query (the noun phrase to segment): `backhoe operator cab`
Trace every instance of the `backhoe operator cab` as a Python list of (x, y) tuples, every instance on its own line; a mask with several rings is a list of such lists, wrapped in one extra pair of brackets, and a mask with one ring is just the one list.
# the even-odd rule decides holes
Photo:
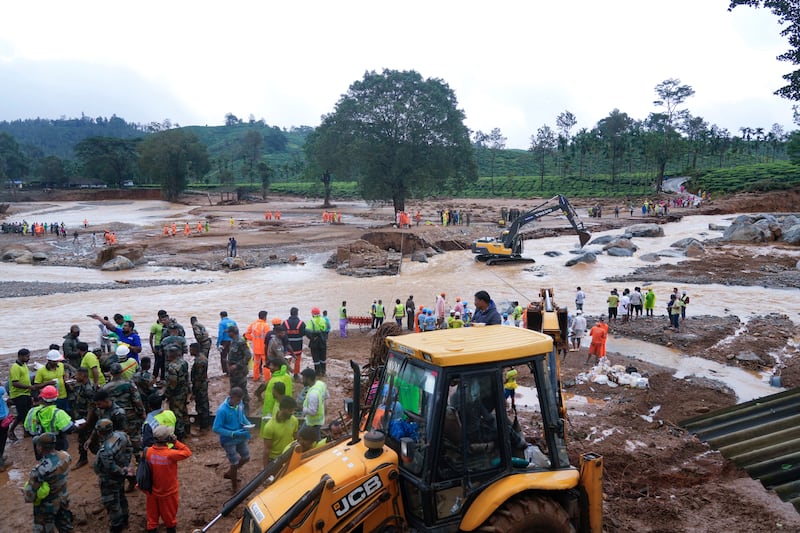
[[(372, 406), (365, 427), (386, 434), (386, 445), (399, 454), (400, 488), (408, 528), (423, 531), (501, 531), (508, 532), (549, 531), (589, 531), (589, 495), (600, 494), (599, 487), (584, 487), (591, 477), (599, 486), (599, 472), (581, 481), (581, 472), (569, 464), (565, 439), (565, 422), (560, 416), (560, 395), (556, 388), (553, 342), (549, 336), (526, 329), (491, 326), (434, 331), (387, 338), (389, 353), (382, 379), (373, 390)], [(504, 371), (513, 368), (518, 371), (517, 380), (527, 376), (537, 395), (544, 450), (526, 454), (534, 461), (525, 458), (528, 444), (509, 414), (504, 392)], [(600, 515), (594, 517), (599, 531)]]

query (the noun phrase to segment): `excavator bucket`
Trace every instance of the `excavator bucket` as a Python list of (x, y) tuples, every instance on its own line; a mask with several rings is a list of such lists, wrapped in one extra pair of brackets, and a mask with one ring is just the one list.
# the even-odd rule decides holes
[(581, 249), (591, 238), (591, 234), (589, 232), (584, 230), (585, 231), (579, 231), (578, 233), (580, 245)]

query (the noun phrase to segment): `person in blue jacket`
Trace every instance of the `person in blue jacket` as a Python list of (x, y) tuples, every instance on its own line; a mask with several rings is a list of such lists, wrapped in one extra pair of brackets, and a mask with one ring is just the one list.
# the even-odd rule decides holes
[(243, 391), (238, 387), (233, 387), (225, 400), (218, 408), (212, 430), (220, 436), (220, 443), (226, 454), (230, 467), (223, 477), (232, 481), (235, 490), (237, 482), (237, 470), (251, 459), (248, 442), (251, 437), (250, 430), (253, 426), (245, 415), (242, 401)]
[(474, 302), (476, 309), (472, 316), (471, 323), (482, 323), (488, 325), (500, 325), (502, 321), (501, 317), (497, 310), (495, 303), (491, 299), (489, 294), (484, 289), (475, 293)]

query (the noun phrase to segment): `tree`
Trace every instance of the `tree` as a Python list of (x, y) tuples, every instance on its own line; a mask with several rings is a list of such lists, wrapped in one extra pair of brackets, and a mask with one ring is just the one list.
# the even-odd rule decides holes
[(691, 158), (690, 166), (693, 170), (697, 168), (697, 159), (699, 152), (705, 148), (709, 136), (708, 123), (701, 117), (693, 117), (687, 114), (681, 126), (681, 128), (685, 135), (689, 147)]
[(795, 165), (800, 165), (800, 132), (796, 131), (790, 135), (789, 140), (786, 147), (787, 153), (789, 157), (791, 163)]
[(200, 142), (196, 135), (183, 129), (172, 129), (149, 136), (141, 143), (139, 165), (143, 172), (152, 176), (161, 184), (162, 195), (165, 200), (172, 202), (177, 200), (178, 196), (187, 187), (189, 176), (199, 176), (205, 174), (210, 168), (207, 146)]
[(486, 147), (488, 140), (489, 136), (485, 133), (480, 130), (473, 133), (472, 138), (475, 149), (476, 162), (480, 170), (480, 156)]
[(48, 156), (43, 158), (39, 162), (39, 171), (45, 182), (57, 187), (68, 185), (68, 178), (63, 160), (56, 156)]
[(0, 179), (4, 180), (13, 181), (21, 180), (28, 173), (29, 165), (28, 160), (21, 151), (16, 139), (12, 136), (6, 133), (0, 132)]
[(615, 186), (619, 165), (622, 160), (626, 147), (626, 133), (634, 121), (627, 114), (615, 108), (606, 118), (602, 119), (598, 122), (598, 129), (600, 133), (600, 138), (603, 143), (611, 164), (611, 185)]
[(331, 207), (330, 201), (332, 185), (332, 177), (330, 171), (326, 169), (323, 173), (321, 180), (324, 186), (325, 193), (323, 207)]
[(531, 144), (530, 151), (534, 153), (536, 161), (538, 162), (540, 173), (540, 189), (544, 190), (543, 184), (545, 172), (545, 165), (546, 157), (552, 153), (556, 146), (556, 139), (553, 131), (548, 125), (544, 125), (537, 130), (536, 136), (531, 136)]
[(242, 120), (237, 117), (232, 113), (228, 112), (225, 116), (225, 126), (235, 126), (239, 124), (241, 124)]
[(134, 140), (105, 137), (89, 137), (79, 142), (74, 149), (77, 158), (80, 162), (85, 175), (90, 178), (100, 180), (114, 187), (121, 187), (124, 182), (135, 177), (137, 168), (137, 156), (136, 149), (138, 141)]
[(498, 151), (505, 149), (507, 138), (503, 136), (499, 128), (493, 128), (488, 136), (488, 140), (490, 152), (491, 185), (491, 194), (494, 195), (494, 190), (495, 162)]
[(257, 172), (260, 178), (262, 190), (262, 198), (266, 199), (267, 192), (269, 188), (272, 173), (272, 169), (268, 166), (266, 162), (260, 161), (257, 165)]
[(247, 169), (247, 173), (250, 177), (250, 183), (253, 184), (254, 179), (256, 172), (256, 166), (261, 158), (262, 147), (263, 143), (263, 137), (258, 131), (251, 129), (244, 133), (241, 138), (241, 155), (244, 160), (244, 163)]
[(681, 150), (682, 142), (681, 136), (676, 132), (674, 128), (670, 127), (667, 115), (660, 113), (651, 113), (644, 122), (645, 132), (645, 137), (644, 142), (647, 155), (651, 157), (656, 164), (658, 179), (656, 183), (656, 191), (660, 192), (662, 189), (666, 164)]
[(341, 176), (353, 176), (358, 179), (363, 197), (368, 200), (391, 198), (395, 211), (404, 211), (407, 197), (440, 191), (449, 185), (455, 186), (463, 180), (477, 178), (477, 172), (468, 130), (464, 124), (464, 114), (457, 106), (455, 94), (444, 81), (432, 78), (424, 79), (416, 71), (399, 71), (386, 69), (382, 73), (366, 72), (362, 80), (354, 82), (337, 103), (334, 111), (323, 117), (313, 155), (319, 167)]
[[(756, 8), (769, 8), (778, 18), (780, 24), (789, 24), (783, 29), (780, 34), (788, 38), (790, 49), (776, 58), (782, 61), (786, 61), (794, 65), (800, 65), (800, 8), (798, 8), (797, 0), (731, 0), (728, 10), (733, 10), (736, 6), (744, 5)], [(788, 84), (774, 92), (778, 95), (789, 100), (800, 101), (800, 70), (796, 70), (783, 76)]]
[(665, 108), (665, 113), (652, 114), (651, 117), (657, 117), (656, 121), (651, 120), (651, 124), (661, 131), (663, 144), (656, 152), (660, 156), (657, 158), (658, 170), (656, 190), (659, 193), (662, 189), (666, 163), (676, 155), (674, 151), (680, 144), (674, 142), (675, 130), (674, 124), (678, 121), (685, 119), (689, 111), (677, 108), (687, 99), (695, 94), (693, 87), (686, 85), (681, 85), (680, 79), (670, 78), (656, 85), (655, 91), (659, 98), (652, 103), (656, 106)]
[(558, 150), (561, 155), (562, 167), (562, 176), (565, 176), (567, 172), (568, 155), (567, 150), (572, 139), (571, 134), (571, 130), (578, 123), (575, 115), (568, 110), (566, 110), (559, 114), (556, 119), (556, 125), (558, 132)]

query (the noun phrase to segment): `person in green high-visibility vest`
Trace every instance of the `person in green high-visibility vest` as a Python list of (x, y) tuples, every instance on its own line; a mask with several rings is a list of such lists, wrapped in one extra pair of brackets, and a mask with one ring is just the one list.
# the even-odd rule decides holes
[(346, 329), (347, 323), (347, 308), (346, 310), (347, 302), (342, 300), (342, 304), (339, 309), (339, 332), (341, 338), (347, 337)]
[(379, 299), (376, 305), (375, 312), (375, 328), (380, 327), (383, 323), (385, 316), (385, 309), (383, 303), (382, 305), (382, 300)]
[(402, 301), (398, 298), (395, 302), (394, 314), (394, 318), (398, 326), (398, 327), (402, 328), (403, 318), (404, 320), (406, 312), (405, 309), (405, 305), (400, 302)]

